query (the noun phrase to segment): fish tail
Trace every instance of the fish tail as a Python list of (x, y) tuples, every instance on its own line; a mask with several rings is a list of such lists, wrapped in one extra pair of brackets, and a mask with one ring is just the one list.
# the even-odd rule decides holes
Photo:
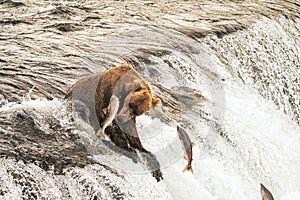
[(101, 127), (100, 128), (97, 132), (97, 135), (101, 137), (104, 137), (105, 135), (104, 131), (106, 130)]
[(108, 141), (110, 140), (109, 136), (105, 133), (105, 128), (107, 127), (99, 127), (101, 128), (97, 131), (96, 135), (100, 136), (100, 138), (101, 138)]
[(184, 168), (183, 172), (191, 172), (193, 175), (193, 170), (191, 166), (192, 165), (188, 165)]

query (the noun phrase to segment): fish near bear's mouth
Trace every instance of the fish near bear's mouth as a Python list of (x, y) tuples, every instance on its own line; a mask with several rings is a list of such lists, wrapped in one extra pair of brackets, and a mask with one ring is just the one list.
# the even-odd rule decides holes
[(132, 119), (133, 117), (128, 113), (129, 114), (126, 113), (124, 114), (118, 114), (115, 119), (118, 123), (125, 123)]
[(132, 110), (133, 107), (132, 104), (128, 103), (125, 102), (129, 102), (129, 100), (131, 97), (131, 95), (128, 95), (125, 99), (121, 108), (117, 114), (117, 116), (115, 118), (118, 123), (125, 123), (132, 119), (134, 116), (135, 118), (135, 116)]

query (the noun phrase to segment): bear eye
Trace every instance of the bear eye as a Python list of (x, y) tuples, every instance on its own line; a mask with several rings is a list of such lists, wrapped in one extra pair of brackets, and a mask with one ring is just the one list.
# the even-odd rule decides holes
[(137, 92), (143, 89), (142, 88), (141, 86), (137, 86), (135, 89), (135, 92)]

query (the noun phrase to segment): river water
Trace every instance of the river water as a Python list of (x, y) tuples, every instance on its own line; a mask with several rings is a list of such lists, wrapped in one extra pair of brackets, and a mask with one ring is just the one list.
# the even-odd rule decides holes
[[(259, 183), (263, 183), (272, 193), (275, 199), (300, 199), (300, 193), (300, 108), (299, 104), (300, 60), (300, 20), (298, 15), (299, 3), (294, 2), (274, 4), (271, 0), (264, 8), (265, 2), (254, 3), (222, 2), (167, 1), (164, 5), (158, 1), (37, 1), (29, 0), (17, 2), (0, 0), (0, 67), (0, 132), (1, 136), (0, 161), (0, 199), (179, 199), (254, 200), (261, 199)], [(129, 62), (153, 86), (154, 94), (162, 99), (163, 105), (156, 110), (137, 118), (137, 125), (141, 140), (145, 148), (155, 154), (161, 166), (164, 180), (157, 182), (142, 163), (137, 163), (103, 145), (90, 126), (74, 115), (68, 107), (69, 103), (63, 100), (65, 91), (81, 77)], [(63, 173), (56, 175), (54, 167), (44, 170), (37, 161), (27, 162), (20, 153), (34, 157), (35, 152), (48, 152), (63, 150), (69, 143), (63, 142), (75, 134), (86, 150), (89, 158), (97, 163), (71, 166), (63, 169)], [(29, 139), (9, 150), (11, 141), (28, 134), (25, 130), (16, 127), (13, 120), (15, 115), (20, 118), (29, 117), (44, 136), (55, 134), (57, 145), (45, 142), (42, 146)], [(194, 174), (182, 171), (186, 164), (176, 130), (177, 125), (182, 126), (188, 133), (194, 143), (192, 165)]]

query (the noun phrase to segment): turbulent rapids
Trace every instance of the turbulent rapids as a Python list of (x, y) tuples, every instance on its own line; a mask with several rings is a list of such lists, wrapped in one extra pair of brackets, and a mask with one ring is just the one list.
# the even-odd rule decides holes
[[(275, 199), (300, 199), (300, 90), (300, 4), (296, 1), (106, 1), (67, 1), (0, 0), (0, 199), (179, 199), (254, 200), (261, 199), (260, 187), (261, 183), (270, 191)], [(64, 100), (67, 89), (83, 77), (128, 63), (151, 85), (154, 95), (162, 100), (162, 106), (136, 118), (139, 136), (144, 147), (155, 155), (162, 171), (164, 179), (158, 183), (153, 177), (142, 154), (138, 154), (136, 162), (111, 142), (97, 138), (94, 128), (74, 112), (69, 102)], [(182, 127), (196, 145), (193, 149), (193, 168), (194, 174), (182, 171), (186, 164), (177, 131), (176, 126)]]

